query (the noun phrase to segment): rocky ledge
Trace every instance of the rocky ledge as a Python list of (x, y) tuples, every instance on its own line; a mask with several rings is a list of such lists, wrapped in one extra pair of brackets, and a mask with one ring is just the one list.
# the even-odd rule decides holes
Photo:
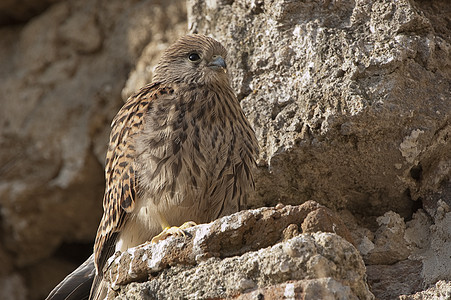
[(186, 230), (186, 236), (172, 236), (155, 244), (147, 243), (116, 255), (111, 258), (106, 270), (106, 279), (111, 287), (108, 299), (231, 299), (279, 299), (283, 298), (322, 299), (374, 299), (366, 282), (366, 267), (358, 251), (353, 245), (350, 233), (341, 220), (330, 210), (312, 201), (299, 206), (287, 206), (279, 205), (275, 208), (262, 208), (244, 211), (222, 218), (208, 224), (202, 224)]

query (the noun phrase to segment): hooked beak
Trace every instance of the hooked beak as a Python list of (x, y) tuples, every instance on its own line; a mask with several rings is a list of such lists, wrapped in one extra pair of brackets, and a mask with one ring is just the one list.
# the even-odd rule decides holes
[(208, 64), (209, 67), (213, 69), (220, 69), (226, 72), (226, 67), (227, 69), (226, 63), (222, 57), (220, 56), (214, 56), (212, 61)]

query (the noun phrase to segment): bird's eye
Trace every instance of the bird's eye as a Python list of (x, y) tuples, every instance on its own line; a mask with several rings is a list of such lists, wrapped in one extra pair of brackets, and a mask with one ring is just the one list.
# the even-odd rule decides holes
[(188, 57), (190, 61), (194, 61), (192, 62), (200, 60), (200, 58), (199, 54), (195, 53), (190, 53)]

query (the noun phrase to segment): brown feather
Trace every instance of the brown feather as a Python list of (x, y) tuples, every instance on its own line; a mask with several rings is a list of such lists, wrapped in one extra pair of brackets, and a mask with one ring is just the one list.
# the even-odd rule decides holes
[(103, 248), (109, 248), (114, 247), (115, 239), (111, 239), (113, 233), (120, 231), (126, 219), (126, 214), (132, 212), (134, 208), (136, 193), (136, 173), (135, 166), (136, 152), (134, 144), (134, 136), (142, 132), (144, 119), (143, 116), (148, 112), (152, 99), (158, 96), (168, 97), (173, 90), (170, 86), (157, 83), (153, 83), (144, 87), (138, 92), (130, 97), (122, 108), (113, 120), (109, 146), (106, 158), (107, 163), (105, 167), (106, 188), (103, 201), (104, 214), (100, 223), (95, 243), (94, 250), (97, 272), (101, 271), (105, 262), (112, 253)]
[[(186, 221), (208, 222), (222, 215), (234, 212), (246, 206), (246, 195), (254, 186), (252, 173), (258, 148), (254, 132), (245, 117), (230, 85), (225, 69), (226, 50), (218, 41), (202, 35), (191, 35), (182, 38), (165, 51), (156, 69), (153, 83), (146, 86), (129, 98), (112, 122), (112, 129), (105, 167), (106, 187), (103, 203), (104, 213), (98, 230), (94, 247), (94, 260), (97, 271), (91, 291), (90, 299), (100, 299), (106, 295), (108, 287), (103, 278), (103, 270), (114, 251), (122, 251), (142, 243), (159, 233), (163, 225), (179, 226)], [(199, 59), (190, 59), (192, 53), (198, 55)]]

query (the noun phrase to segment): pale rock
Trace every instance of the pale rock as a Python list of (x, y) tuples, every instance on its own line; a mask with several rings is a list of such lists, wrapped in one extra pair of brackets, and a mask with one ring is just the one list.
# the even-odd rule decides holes
[(443, 201), (439, 201), (438, 206), (437, 213), (434, 219), (434, 224), (429, 227), (430, 237), (429, 235), (430, 242), (430, 246), (424, 249), (424, 251), (421, 255), (423, 259), (423, 265), (422, 276), (426, 285), (430, 285), (440, 280), (451, 281), (451, 214), (450, 207)]
[(203, 0), (188, 0), (188, 21), (190, 31), (209, 34), (221, 40), (229, 51), (229, 62), (232, 81), (247, 115), (255, 129), (261, 148), (259, 164), (270, 168), (258, 170), (257, 179), (257, 191), (252, 199), (254, 206), (282, 203), (291, 204), (313, 200), (335, 209), (346, 209), (366, 215), (382, 215), (391, 209), (407, 219), (413, 212), (414, 201), (419, 201), (429, 193), (443, 190), (443, 184), (449, 179), (451, 144), (448, 137), (451, 132), (450, 119), (451, 46), (446, 19), (450, 9), (447, 1), (371, 1), (367, 0), (351, 1), (225, 1), (218, 5), (209, 5)]
[(375, 234), (374, 247), (363, 256), (366, 263), (371, 265), (375, 264), (388, 265), (404, 260), (408, 257), (410, 252), (407, 246), (407, 242), (404, 238), (406, 226), (403, 219), (397, 214), (391, 211), (376, 219), (378, 221), (379, 227)]
[[(286, 297), (294, 299), (304, 295), (305, 299), (315, 299), (313, 295), (323, 295), (322, 299), (374, 299), (365, 281), (365, 267), (362, 259), (354, 246), (335, 234), (318, 232), (298, 235), (285, 241), (279, 241), (285, 227), (295, 220), (300, 223), (305, 215), (305, 209), (308, 205), (296, 207), (264, 208), (240, 212), (217, 220), (211, 223), (186, 229), (187, 237), (171, 237), (156, 244), (145, 244), (116, 255), (106, 271), (106, 279), (110, 285), (108, 299), (159, 299), (176, 298), (195, 299), (228, 298), (248, 299), (256, 294), (270, 297), (282, 292)], [(210, 258), (198, 264), (195, 259), (200, 253), (191, 249), (201, 249)], [(256, 246), (252, 239), (260, 239), (260, 246)], [(143, 261), (142, 257), (152, 258), (151, 263)], [(146, 282), (136, 284), (144, 278), (148, 278)], [(197, 239), (199, 233), (205, 239)], [(208, 226), (211, 230), (205, 231), (204, 226)]]
[(451, 281), (448, 281), (440, 280), (433, 286), (423, 291), (410, 295), (401, 295), (398, 300), (436, 300), (451, 299)]

